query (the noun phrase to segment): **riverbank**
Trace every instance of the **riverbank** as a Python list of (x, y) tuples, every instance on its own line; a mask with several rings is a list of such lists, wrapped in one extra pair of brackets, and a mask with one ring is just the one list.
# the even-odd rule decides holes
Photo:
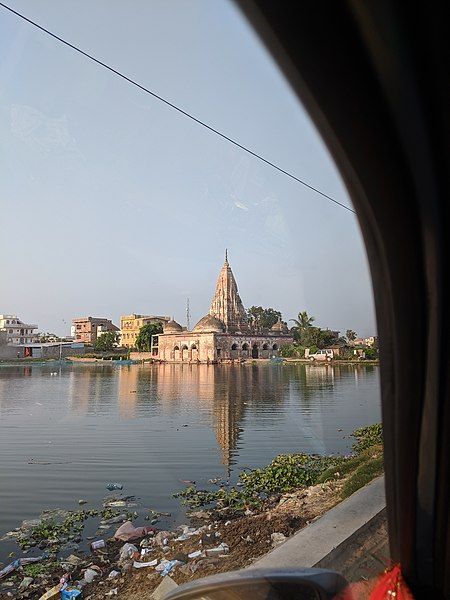
[[(356, 429), (352, 454), (346, 457), (301, 454), (279, 455), (265, 468), (241, 472), (237, 486), (231, 487), (219, 478), (210, 481), (210, 489), (199, 489), (190, 481), (177, 495), (190, 509), (191, 523), (168, 531), (158, 531), (158, 513), (149, 514), (145, 529), (133, 527), (135, 498), (115, 492), (104, 503), (102, 509), (88, 509), (82, 508), (78, 511), (51, 511), (33, 522), (24, 522), (21, 527), (7, 534), (8, 539), (15, 538), (23, 550), (16, 554), (26, 560), (11, 563), (10, 571), (0, 581), (0, 598), (39, 598), (47, 590), (59, 585), (62, 577), (82, 590), (83, 598), (94, 600), (115, 594), (128, 600), (149, 598), (162, 581), (161, 573), (169, 574), (175, 582), (181, 583), (216, 573), (245, 567), (360, 488), (382, 472), (381, 425)], [(83, 536), (84, 523), (91, 518), (99, 519), (98, 528), (93, 540), (99, 542), (91, 552), (81, 552), (76, 548)], [(120, 527), (111, 538), (104, 539), (109, 529)], [(38, 561), (27, 563), (28, 557), (39, 553)], [(61, 595), (55, 590), (54, 599)], [(129, 530), (122, 536), (120, 530)]]

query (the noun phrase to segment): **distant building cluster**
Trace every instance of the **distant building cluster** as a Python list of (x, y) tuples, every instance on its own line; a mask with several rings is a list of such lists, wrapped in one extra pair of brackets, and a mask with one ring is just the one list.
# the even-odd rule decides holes
[[(239, 295), (237, 284), (226, 254), (216, 285), (215, 293), (208, 313), (192, 328), (184, 327), (169, 316), (136, 314), (128, 314), (120, 317), (120, 328), (106, 317), (77, 317), (72, 320), (70, 337), (62, 338), (50, 333), (38, 335), (38, 325), (26, 323), (14, 315), (0, 314), (0, 348), (10, 348), (8, 352), (0, 352), (0, 356), (14, 356), (13, 348), (17, 348), (17, 357), (38, 356), (59, 352), (60, 356), (87, 346), (94, 346), (101, 336), (110, 332), (117, 334), (117, 345), (126, 349), (134, 349), (142, 327), (149, 324), (160, 323), (164, 331), (152, 340), (151, 351), (153, 357), (168, 363), (210, 363), (248, 359), (270, 358), (278, 356), (282, 347), (293, 343), (292, 334), (280, 317), (272, 327), (265, 329), (249, 318)], [(372, 336), (367, 338), (359, 338), (349, 342), (352, 347), (377, 347), (377, 338)], [(340, 333), (329, 331), (338, 339)]]

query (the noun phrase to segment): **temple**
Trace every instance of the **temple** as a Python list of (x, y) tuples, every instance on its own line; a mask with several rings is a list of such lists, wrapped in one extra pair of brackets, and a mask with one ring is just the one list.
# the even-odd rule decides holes
[(163, 334), (159, 334), (158, 347), (158, 359), (167, 362), (210, 363), (238, 361), (248, 359), (267, 359), (278, 355), (281, 346), (292, 343), (293, 339), (286, 326), (280, 319), (270, 330), (256, 329), (249, 323), (245, 309), (238, 292), (237, 284), (228, 260), (227, 252), (216, 285), (215, 293), (208, 313), (189, 331), (172, 319), (164, 325)]

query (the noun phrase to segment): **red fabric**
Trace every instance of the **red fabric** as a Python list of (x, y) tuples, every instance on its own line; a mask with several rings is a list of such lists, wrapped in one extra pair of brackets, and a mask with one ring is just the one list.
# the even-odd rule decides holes
[(395, 565), (391, 570), (381, 575), (371, 593), (369, 600), (414, 600), (412, 594), (402, 576), (400, 565)]
[(415, 600), (409, 588), (403, 578), (400, 565), (394, 565), (378, 577), (367, 581), (352, 583), (335, 598), (335, 600)]

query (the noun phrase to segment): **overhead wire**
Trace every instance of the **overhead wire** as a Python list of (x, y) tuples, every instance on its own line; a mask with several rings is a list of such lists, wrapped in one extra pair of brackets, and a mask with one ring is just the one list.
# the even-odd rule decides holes
[(224, 139), (235, 146), (309, 189), (335, 204), (352, 213), (355, 214), (355, 210), (339, 201), (293, 174), (267, 159), (215, 128), (146, 87), (137, 82), (124, 74), (85, 51), (54, 33), (0, 1), (0, 6), (58, 41), (131, 84), (183, 115), (204, 128)]

